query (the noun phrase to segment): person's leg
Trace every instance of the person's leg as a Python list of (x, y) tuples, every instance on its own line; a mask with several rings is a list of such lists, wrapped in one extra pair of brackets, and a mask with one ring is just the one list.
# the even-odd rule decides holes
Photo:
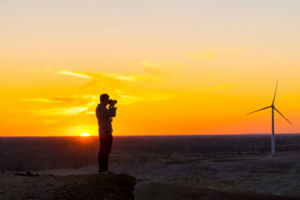
[(106, 170), (104, 170), (105, 168), (105, 160), (103, 159), (105, 159), (102, 153), (101, 154), (101, 149), (100, 149), (98, 154), (98, 158), (99, 172), (102, 172)]
[(109, 155), (111, 152), (113, 139), (112, 135), (111, 134), (108, 138), (107, 143), (107, 151)]
[(99, 170), (99, 172), (102, 172), (108, 170), (108, 165), (109, 155), (111, 151), (112, 143), (112, 136), (110, 133), (107, 138), (101, 138), (100, 141), (100, 148), (98, 156)]
[(106, 154), (104, 155), (103, 156), (103, 171), (109, 170), (108, 169), (108, 156), (110, 155)]
[(98, 161), (99, 173), (101, 170), (101, 156), (100, 152), (101, 146), (99, 148), (98, 157)]
[(109, 154), (111, 153), (112, 141), (112, 135), (110, 134), (111, 135), (107, 138), (106, 145), (106, 153), (107, 151), (106, 164), (108, 170), (108, 166)]
[(107, 143), (105, 139), (101, 138), (100, 141), (100, 147), (98, 155), (99, 173), (100, 172), (102, 172), (107, 170), (107, 166), (106, 162), (107, 158), (106, 153), (107, 155), (106, 150), (106, 143)]

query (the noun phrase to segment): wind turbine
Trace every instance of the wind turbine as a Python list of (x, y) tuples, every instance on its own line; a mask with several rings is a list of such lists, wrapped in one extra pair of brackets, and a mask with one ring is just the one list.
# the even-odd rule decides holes
[(294, 125), (285, 117), (276, 109), (274, 105), (277, 89), (278, 84), (278, 80), (277, 79), (277, 83), (274, 96), (273, 100), (272, 105), (258, 110), (252, 112), (247, 114), (247, 115), (263, 110), (270, 108), (272, 108), (272, 128), (271, 145), (271, 156), (274, 155), (275, 155), (275, 143), (274, 126), (274, 110), (275, 110), (285, 119), (292, 125)]

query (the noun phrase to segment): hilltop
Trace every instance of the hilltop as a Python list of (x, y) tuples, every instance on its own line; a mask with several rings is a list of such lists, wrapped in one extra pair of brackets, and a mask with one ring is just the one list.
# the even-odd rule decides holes
[(114, 200), (133, 200), (134, 198), (133, 192), (136, 183), (135, 178), (126, 174), (114, 175), (109, 175), (101, 174), (61, 176), (46, 175), (29, 177), (30, 176), (17, 176), (10, 172), (0, 172), (0, 200), (18, 200), (22, 199), (27, 200), (31, 199), (56, 200), (78, 200), (82, 199), (87, 200), (107, 200), (105, 199)]

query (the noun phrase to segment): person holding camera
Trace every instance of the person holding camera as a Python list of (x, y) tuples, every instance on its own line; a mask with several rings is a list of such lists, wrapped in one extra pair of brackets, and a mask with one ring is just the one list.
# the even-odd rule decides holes
[[(100, 105), (99, 103), (96, 109), (96, 114), (98, 122), (99, 129), (98, 130), (100, 143), (100, 147), (98, 155), (99, 173), (110, 174), (112, 174), (112, 172), (108, 170), (108, 165), (109, 153), (110, 155), (113, 140), (112, 131), (113, 133), (112, 124), (112, 118), (116, 116), (116, 111), (117, 109), (118, 108), (114, 107), (117, 102), (118, 101), (109, 99), (109, 95), (105, 94), (101, 94), (103, 95), (100, 95)], [(107, 109), (107, 105), (109, 105), (109, 109)]]

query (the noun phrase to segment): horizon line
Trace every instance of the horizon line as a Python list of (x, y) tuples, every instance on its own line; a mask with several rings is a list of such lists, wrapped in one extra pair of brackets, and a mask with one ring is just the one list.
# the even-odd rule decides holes
[[(242, 133), (240, 134), (199, 134), (175, 135), (114, 135), (114, 137), (153, 137), (157, 136), (172, 137), (176, 136), (180, 137), (185, 136), (233, 136), (252, 135), (271, 135), (271, 133)], [(99, 137), (98, 135), (94, 135), (87, 137), (83, 137), (79, 135), (77, 136), (65, 136), (59, 135), (61, 136), (57, 136), (53, 135), (55, 136), (0, 136), (0, 138), (37, 138), (41, 138), (60, 137), (77, 137), (84, 138), (95, 137)], [(276, 133), (276, 135), (299, 135), (300, 133), (300, 132), (298, 133)]]

